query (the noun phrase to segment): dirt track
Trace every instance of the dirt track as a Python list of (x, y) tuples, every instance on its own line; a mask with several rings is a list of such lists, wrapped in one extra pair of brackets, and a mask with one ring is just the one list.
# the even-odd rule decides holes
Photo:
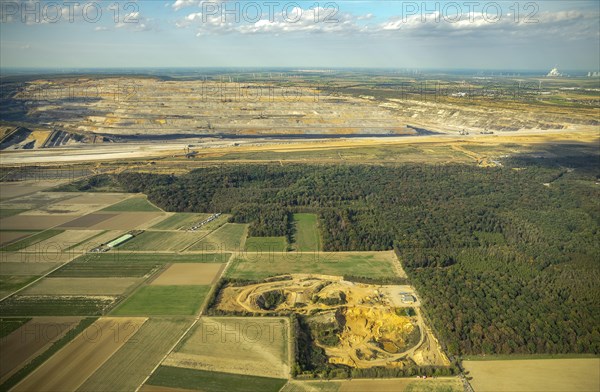
[(144, 318), (101, 318), (89, 327), (66, 346), (49, 359), (16, 386), (12, 391), (74, 391), (123, 345), (139, 328), (148, 319)]

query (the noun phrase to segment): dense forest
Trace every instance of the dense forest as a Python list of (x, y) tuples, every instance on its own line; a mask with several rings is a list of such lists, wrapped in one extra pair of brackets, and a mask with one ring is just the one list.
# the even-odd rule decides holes
[(132, 192), (143, 192), (156, 204), (168, 211), (231, 212), (233, 221), (251, 223), (251, 236), (290, 236), (290, 213), (313, 212), (319, 215), (323, 246), (326, 251), (386, 250), (395, 249), (412, 281), (424, 300), (424, 310), (441, 340), (451, 354), (522, 353), (600, 353), (600, 207), (599, 165), (598, 156), (577, 158), (567, 171), (569, 160), (554, 164), (537, 160), (514, 162), (499, 168), (482, 168), (465, 165), (411, 165), (389, 166), (350, 165), (323, 166), (317, 165), (256, 165), (207, 167), (179, 176), (126, 172), (96, 181), (103, 184), (110, 180)]

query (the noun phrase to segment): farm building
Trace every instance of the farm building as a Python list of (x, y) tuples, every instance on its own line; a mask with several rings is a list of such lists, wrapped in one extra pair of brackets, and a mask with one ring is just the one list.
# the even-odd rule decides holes
[(113, 248), (122, 244), (134, 237), (132, 234), (127, 233), (118, 238), (111, 241), (105, 245), (109, 248)]

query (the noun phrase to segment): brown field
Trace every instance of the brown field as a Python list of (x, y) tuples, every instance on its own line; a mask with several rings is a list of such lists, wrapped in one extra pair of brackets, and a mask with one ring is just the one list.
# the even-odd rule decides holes
[(216, 281), (225, 265), (222, 263), (200, 263), (196, 264), (188, 263), (176, 263), (171, 265), (154, 280), (152, 281), (151, 285), (209, 285)]
[(8, 244), (17, 240), (23, 238), (32, 234), (34, 234), (34, 232), (12, 231), (4, 231), (0, 232), (0, 245)]
[(115, 216), (101, 222), (90, 227), (90, 229), (117, 230), (144, 229), (153, 225), (163, 218), (166, 214), (162, 212), (121, 212)]
[(118, 295), (122, 294), (135, 284), (139, 283), (142, 279), (134, 278), (46, 278), (33, 285), (22, 292), (23, 295)]
[(570, 391), (587, 392), (596, 392), (600, 390), (600, 358), (586, 358), (584, 359), (543, 359), (509, 360), (463, 361), (463, 365), (473, 379), (470, 383), (476, 392), (501, 392), (505, 391), (540, 392), (566, 392)]
[(163, 365), (248, 375), (254, 375), (270, 377), (287, 378), (290, 370), (288, 345), (289, 333), (289, 325), (287, 319), (266, 317), (203, 317), (175, 351), (168, 356)]
[(111, 205), (121, 201), (131, 196), (130, 194), (114, 193), (78, 193), (76, 197), (66, 200), (70, 204), (94, 204)]
[(190, 319), (177, 319), (151, 318), (139, 329), (134, 338), (130, 340), (106, 362), (80, 387), (77, 391), (133, 391), (141, 384), (163, 357), (168, 352), (191, 323)]
[(340, 385), (339, 392), (363, 392), (367, 391), (388, 392), (401, 392), (405, 391), (409, 392), (463, 392), (463, 387), (461, 382), (458, 378), (414, 379), (405, 379), (354, 379), (350, 381), (342, 381)]
[(41, 242), (32, 245), (22, 250), (26, 252), (31, 251), (58, 252), (64, 252), (71, 247), (101, 233), (101, 230), (66, 230), (66, 231)]
[(0, 375), (0, 384), (23, 365), (32, 357), (48, 348), (52, 343), (62, 337), (80, 321), (81, 317), (36, 317), (8, 335), (0, 340)]
[(78, 229), (76, 228), (86, 229), (118, 215), (117, 213), (110, 214), (108, 213), (92, 213), (72, 220), (62, 225), (61, 224), (61, 228), (69, 228)]
[(143, 318), (101, 318), (85, 330), (66, 346), (45, 362), (15, 387), (12, 391), (60, 391), (75, 390), (82, 384), (105, 362), (138, 331), (147, 319)]
[(61, 225), (73, 219), (73, 216), (59, 215), (19, 215), (8, 217), (0, 220), (0, 230), (42, 230)]

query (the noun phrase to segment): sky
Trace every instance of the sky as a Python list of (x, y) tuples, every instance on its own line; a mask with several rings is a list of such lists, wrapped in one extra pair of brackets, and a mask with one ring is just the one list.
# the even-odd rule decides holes
[(556, 66), (561, 70), (598, 71), (600, 66), (600, 1), (404, 1), (382, 0), (371, 1), (201, 0), (139, 0), (135, 1), (101, 0), (92, 1), (80, 0), (0, 0), (0, 68), (128, 68), (151, 67), (281, 67), (324, 68), (461, 69), (548, 70)]

